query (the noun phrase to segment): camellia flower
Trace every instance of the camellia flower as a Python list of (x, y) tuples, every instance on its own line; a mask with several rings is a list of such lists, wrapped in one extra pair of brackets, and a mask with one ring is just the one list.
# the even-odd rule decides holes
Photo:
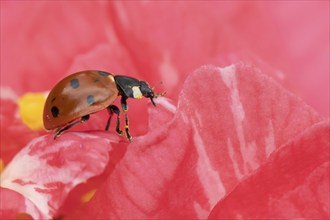
[[(329, 31), (329, 2), (155, 2), (62, 1), (58, 2), (7, 2), (1, 2), (1, 158), (0, 219), (160, 219), (169, 218), (206, 219), (329, 218), (329, 169), (330, 165), (329, 144)], [(103, 131), (108, 117), (106, 110), (93, 114), (88, 122), (73, 127), (54, 140), (54, 132), (48, 133), (41, 128), (43, 107), (48, 91), (65, 75), (87, 69), (101, 70), (121, 75), (128, 75), (146, 81), (158, 92), (166, 91), (166, 96), (155, 99), (156, 108), (146, 99), (128, 101), (130, 126), (133, 142), (129, 143), (125, 137), (116, 134), (113, 121), (109, 131)], [(119, 99), (114, 102), (120, 107)]]

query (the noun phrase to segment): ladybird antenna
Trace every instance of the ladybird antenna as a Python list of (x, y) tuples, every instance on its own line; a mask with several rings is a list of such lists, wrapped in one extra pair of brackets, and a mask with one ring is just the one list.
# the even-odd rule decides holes
[(150, 97), (150, 99), (153, 105), (156, 107), (156, 103), (154, 101), (152, 97)]

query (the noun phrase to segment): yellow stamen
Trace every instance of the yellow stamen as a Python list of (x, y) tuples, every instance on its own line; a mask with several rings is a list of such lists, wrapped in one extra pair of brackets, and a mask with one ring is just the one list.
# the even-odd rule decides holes
[(18, 101), (19, 110), (19, 114), (24, 124), (28, 126), (30, 129), (35, 130), (41, 130), (43, 127), (43, 112), (44, 104), (46, 100), (46, 98), (45, 94), (41, 93), (26, 93), (26, 94), (19, 98)]
[(30, 214), (24, 213), (20, 213), (18, 214), (13, 218), (16, 220), (33, 220), (33, 218)]
[(92, 189), (94, 190), (91, 190), (82, 196), (81, 201), (82, 203), (86, 203), (90, 201), (93, 197), (96, 192), (96, 189)]
[(4, 163), (2, 159), (0, 159), (0, 175), (4, 169)]

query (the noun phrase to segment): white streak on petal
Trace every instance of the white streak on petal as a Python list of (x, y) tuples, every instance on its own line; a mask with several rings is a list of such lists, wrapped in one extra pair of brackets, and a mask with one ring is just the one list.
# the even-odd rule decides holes
[[(196, 170), (198, 177), (203, 188), (206, 196), (209, 200), (209, 203), (212, 209), (215, 206), (219, 199), (225, 195), (225, 189), (223, 185), (222, 181), (216, 169), (214, 169), (208, 156), (205, 148), (206, 148), (200, 135), (195, 121), (192, 121), (194, 129), (194, 141), (198, 155), (198, 158)], [(208, 216), (204, 216), (205, 219)]]
[(182, 111), (180, 112), (179, 112), (184, 123), (186, 124), (190, 123), (189, 122), (187, 115)]
[[(17, 179), (16, 177), (18, 176), (26, 182), (32, 181), (33, 182), (35, 181), (30, 171), (33, 170), (38, 170), (39, 167), (47, 166), (45, 162), (39, 159), (28, 154), (28, 148), (24, 148), (20, 153), (19, 151), (19, 156), (16, 156), (6, 168), (1, 176), (1, 180), (0, 184), (1, 186), (15, 191), (21, 193), (25, 197), (29, 199), (36, 205), (37, 205), (41, 212), (50, 217), (48, 214), (50, 210), (48, 208), (48, 203), (47, 205), (48, 200), (46, 194), (36, 193), (35, 188), (40, 186), (34, 184), (22, 185), (13, 181)], [(28, 170), (21, 168), (28, 166)], [(13, 166), (10, 164), (16, 164)]]
[(25, 204), (26, 210), (25, 212), (32, 216), (35, 219), (44, 219), (45, 217), (46, 216), (41, 216), (41, 212), (40, 214), (39, 210), (37, 210), (35, 205), (27, 199), (25, 199)]
[(238, 166), (238, 161), (236, 157), (235, 159), (235, 154), (232, 144), (231, 140), (228, 137), (227, 144), (228, 150), (230, 159), (231, 159), (235, 175), (238, 180), (242, 179), (243, 175), (243, 174), (240, 170)]
[[(76, 185), (85, 181), (94, 175), (98, 175), (102, 172), (108, 161), (108, 149), (104, 146), (109, 146), (109, 139), (98, 138), (98, 136), (85, 135), (82, 139), (75, 140), (78, 133), (72, 132), (69, 135), (73, 138), (65, 139), (64, 137), (58, 141), (51, 142), (49, 147), (49, 135), (48, 140), (44, 137), (40, 137), (33, 140), (24, 148), (20, 151), (6, 167), (1, 175), (0, 182), (1, 186), (15, 191), (20, 193), (34, 203), (37, 208), (45, 215), (47, 219), (53, 216), (63, 201), (70, 190)], [(53, 157), (61, 163), (59, 166), (50, 164)], [(71, 152), (74, 152), (86, 159), (82, 160)], [(97, 161), (93, 166), (88, 162)], [(63, 153), (63, 155), (58, 156), (56, 155)]]
[[(247, 144), (244, 152), (243, 152), (245, 160), (246, 160), (249, 170), (250, 171), (255, 170), (259, 165), (259, 163), (257, 159), (257, 154), (256, 149), (257, 151), (257, 146), (255, 141), (252, 141)], [(252, 167), (252, 170), (251, 169)]]
[(219, 68), (220, 75), (223, 81), (228, 88), (230, 92), (231, 101), (230, 108), (232, 112), (234, 124), (235, 124), (236, 132), (238, 138), (241, 155), (243, 159), (243, 171), (242, 175), (243, 175), (258, 167), (257, 153), (256, 151), (257, 147), (255, 141), (248, 143), (246, 141), (243, 124), (245, 119), (245, 113), (243, 105), (240, 99), (239, 91), (236, 76), (236, 69), (234, 65), (223, 68)]
[(197, 219), (206, 219), (207, 217), (210, 213), (210, 211), (208, 210), (203, 209), (199, 203), (195, 201), (194, 204), (194, 209), (197, 215)]
[(270, 119), (268, 126), (268, 132), (269, 132), (267, 136), (266, 138), (265, 136), (265, 150), (266, 156), (268, 159), (268, 157), (275, 149), (276, 148), (275, 145), (274, 130), (273, 125), (271, 120)]
[(230, 90), (231, 94), (231, 99), (232, 101), (231, 106), (232, 112), (236, 121), (240, 123), (244, 120), (245, 114), (242, 104), (240, 100), (239, 93), (237, 85), (236, 74), (235, 75), (236, 69), (235, 67), (236, 66), (232, 65), (224, 68), (219, 68), (221, 76), (223, 80), (226, 85)]

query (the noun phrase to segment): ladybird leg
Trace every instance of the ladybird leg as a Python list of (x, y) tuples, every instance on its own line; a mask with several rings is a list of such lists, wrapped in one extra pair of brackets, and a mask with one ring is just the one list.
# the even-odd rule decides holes
[(130, 142), (132, 141), (132, 137), (129, 132), (129, 121), (127, 113), (128, 109), (127, 103), (126, 100), (127, 98), (123, 96), (122, 95), (121, 101), (121, 105), (125, 115), (125, 129), (126, 135)]
[(86, 122), (89, 118), (89, 115), (85, 115), (87, 116), (84, 116), (79, 120), (72, 123), (60, 129), (57, 129), (54, 137), (54, 140), (59, 136), (65, 131), (69, 129), (77, 124)]
[(107, 107), (107, 109), (109, 113), (109, 118), (107, 122), (107, 124), (105, 130), (108, 130), (110, 125), (111, 119), (113, 115), (113, 113), (117, 114), (116, 133), (117, 132), (118, 134), (122, 134), (122, 131), (120, 129), (120, 111), (118, 107), (114, 105), (111, 105)]
[(107, 108), (109, 115), (109, 116), (105, 129), (107, 132), (109, 129), (111, 120), (114, 112), (112, 108), (111, 109), (111, 105), (107, 107)]

